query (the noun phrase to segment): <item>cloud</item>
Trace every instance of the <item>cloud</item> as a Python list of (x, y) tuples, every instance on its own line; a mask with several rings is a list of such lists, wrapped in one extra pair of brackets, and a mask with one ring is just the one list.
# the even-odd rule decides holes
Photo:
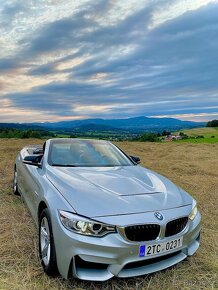
[[(13, 20), (11, 31), (20, 31), (9, 42), (11, 57), (0, 57), (0, 84), (2, 84), (2, 98), (10, 100), (16, 118), (16, 110), (28, 110), (42, 112), (42, 118), (47, 114), (55, 118), (62, 117), (70, 118), (84, 115), (88, 117), (124, 117), (142, 115), (177, 115), (182, 117), (194, 114), (199, 118), (212, 117), (216, 109), (218, 101), (217, 65), (218, 59), (217, 51), (218, 47), (218, 3), (193, 2), (191, 6), (182, 0), (173, 1), (126, 1), (106, 1), (99, 1), (75, 2), (75, 6), (70, 13), (66, 8), (72, 2), (52, 3), (39, 7), (42, 15), (36, 13), (36, 21), (33, 20), (33, 8), (30, 4), (25, 9), (18, 5), (11, 8), (5, 7), (0, 14), (11, 14), (20, 23), (18, 27)], [(20, 22), (20, 14), (27, 14), (27, 9), (29, 13), (26, 22)], [(161, 13), (164, 8), (169, 7), (170, 13)], [(27, 30), (26, 24), (33, 23), (30, 27), (31, 35)], [(6, 43), (6, 38), (0, 38), (0, 42)], [(61, 13), (57, 14), (58, 7)], [(4, 50), (3, 55), (8, 53)]]
[(210, 113), (201, 113), (193, 114), (195, 113), (189, 114), (185, 114), (163, 115), (157, 116), (159, 115), (151, 116), (149, 117), (164, 118), (175, 118), (179, 119), (195, 121), (196, 122), (200, 122), (207, 121), (208, 119), (208, 117), (215, 119), (218, 119), (218, 112), (214, 112)]
[(3, 4), (3, 8), (1, 12), (2, 17), (1, 18), (0, 23), (3, 25), (10, 25), (13, 20), (16, 19), (17, 16), (20, 12), (21, 14), (24, 13), (26, 11), (26, 7), (23, 3), (19, 2), (8, 1)]
[(15, 59), (3, 58), (1, 59), (0, 60), (0, 72), (9, 71), (14, 69), (20, 66), (19, 65), (19, 64)]

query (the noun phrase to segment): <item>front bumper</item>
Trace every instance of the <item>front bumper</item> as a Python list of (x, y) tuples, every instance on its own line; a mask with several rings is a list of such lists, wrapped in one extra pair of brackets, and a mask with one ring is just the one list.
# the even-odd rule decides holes
[[(58, 268), (61, 275), (67, 279), (70, 275), (83, 280), (100, 281), (104, 281), (116, 276), (122, 278), (149, 274), (172, 266), (183, 260), (188, 256), (193, 255), (198, 249), (200, 241), (200, 223), (201, 217), (199, 212), (193, 221), (189, 221), (187, 227), (179, 234), (166, 238), (160, 237), (156, 240), (148, 242), (131, 242), (126, 240), (118, 233), (109, 234), (101, 238), (83, 236), (69, 231), (63, 227), (59, 220), (54, 226), (54, 235)], [(151, 257), (139, 257), (139, 248), (140, 244), (150, 245), (171, 240), (183, 236), (183, 245), (179, 249), (167, 251), (167, 253), (155, 255)], [(169, 220), (174, 213), (175, 209), (164, 214), (168, 216)], [(144, 221), (150, 218), (145, 219), (146, 214), (143, 214)], [(184, 216), (184, 209), (180, 214)], [(176, 209), (178, 214), (181, 209)], [(140, 220), (140, 214), (136, 217)], [(186, 212), (191, 211), (188, 208)], [(161, 226), (164, 226), (165, 220)]]

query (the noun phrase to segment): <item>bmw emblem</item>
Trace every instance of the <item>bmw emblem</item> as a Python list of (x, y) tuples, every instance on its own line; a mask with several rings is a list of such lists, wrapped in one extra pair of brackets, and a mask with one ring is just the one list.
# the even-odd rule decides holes
[(163, 220), (163, 215), (161, 213), (157, 212), (155, 212), (154, 215), (158, 220)]

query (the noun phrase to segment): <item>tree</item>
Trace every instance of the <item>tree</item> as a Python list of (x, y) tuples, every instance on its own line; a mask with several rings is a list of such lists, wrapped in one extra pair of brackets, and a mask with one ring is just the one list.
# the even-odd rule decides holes
[(179, 134), (179, 136), (183, 139), (187, 139), (189, 136), (183, 132), (181, 131)]
[(166, 130), (165, 129), (162, 133), (162, 136), (166, 136), (171, 135), (171, 132)]
[(159, 141), (158, 137), (156, 133), (144, 133), (139, 139), (139, 141), (146, 142), (146, 141), (151, 142), (157, 142)]
[(216, 120), (209, 121), (207, 122), (206, 127), (218, 127), (218, 120), (214, 119)]

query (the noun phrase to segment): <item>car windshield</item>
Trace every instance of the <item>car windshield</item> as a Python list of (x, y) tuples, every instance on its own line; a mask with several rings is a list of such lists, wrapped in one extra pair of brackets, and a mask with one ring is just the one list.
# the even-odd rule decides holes
[(49, 154), (48, 159), (48, 163), (53, 166), (74, 167), (89, 167), (126, 166), (130, 166), (135, 164), (115, 146), (109, 142), (105, 141), (97, 140), (84, 140), (70, 139), (68, 140), (52, 140), (50, 144)]

